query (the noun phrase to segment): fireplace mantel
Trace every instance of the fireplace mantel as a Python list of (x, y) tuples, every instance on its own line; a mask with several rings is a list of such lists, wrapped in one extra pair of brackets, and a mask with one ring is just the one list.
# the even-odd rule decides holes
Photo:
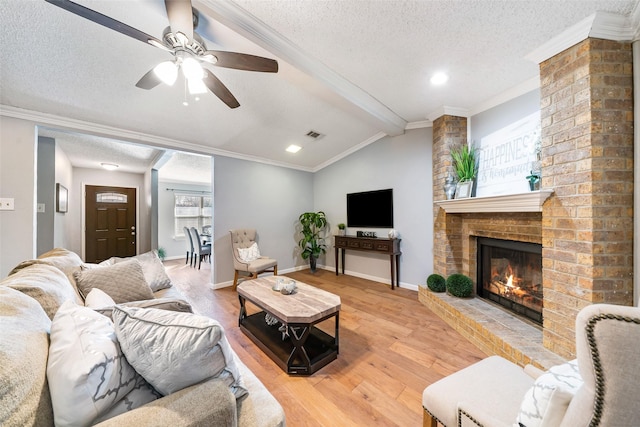
[(501, 195), (438, 201), (434, 202), (448, 213), (476, 213), (499, 212), (541, 212), (543, 203), (554, 191), (550, 189), (544, 189), (542, 190), (516, 194)]

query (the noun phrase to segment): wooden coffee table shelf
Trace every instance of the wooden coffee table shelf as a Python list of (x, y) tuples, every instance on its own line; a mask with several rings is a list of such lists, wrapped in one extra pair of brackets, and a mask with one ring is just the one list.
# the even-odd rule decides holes
[[(272, 276), (243, 282), (237, 287), (240, 303), (239, 328), (283, 370), (291, 375), (310, 375), (337, 358), (339, 351), (339, 320), (340, 300), (338, 296), (297, 281), (298, 291), (292, 295), (284, 295), (271, 289), (277, 277)], [(335, 330), (333, 336), (314, 325), (335, 318)], [(274, 325), (268, 325), (265, 319), (267, 313), (280, 321)], [(247, 308), (247, 301), (261, 310), (249, 315)], [(284, 338), (280, 326), (286, 325), (289, 336)]]

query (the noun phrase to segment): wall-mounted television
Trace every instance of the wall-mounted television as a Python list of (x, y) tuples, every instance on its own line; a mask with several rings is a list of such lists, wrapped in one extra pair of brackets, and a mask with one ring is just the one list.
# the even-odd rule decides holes
[(352, 227), (375, 228), (393, 228), (393, 189), (380, 190), (354, 193), (347, 194), (347, 226)]

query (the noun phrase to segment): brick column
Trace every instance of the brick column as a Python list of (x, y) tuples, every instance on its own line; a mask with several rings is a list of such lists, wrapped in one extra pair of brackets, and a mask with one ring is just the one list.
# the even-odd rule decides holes
[[(433, 121), (433, 190), (434, 200), (442, 200), (446, 199), (443, 187), (448, 170), (452, 163), (450, 153), (450, 148), (467, 143), (467, 118), (445, 115)], [(461, 226), (461, 215), (447, 215), (445, 211), (438, 206), (434, 204), (434, 272), (445, 277), (461, 271), (462, 249), (461, 237), (459, 231), (454, 233), (447, 233), (447, 230), (459, 230)]]
[(575, 317), (581, 308), (594, 303), (633, 304), (633, 136), (632, 57), (631, 44), (597, 39), (587, 39), (540, 64), (543, 172), (542, 188), (553, 188), (556, 193), (544, 204), (542, 222), (544, 309), (544, 346), (567, 359), (575, 356)]

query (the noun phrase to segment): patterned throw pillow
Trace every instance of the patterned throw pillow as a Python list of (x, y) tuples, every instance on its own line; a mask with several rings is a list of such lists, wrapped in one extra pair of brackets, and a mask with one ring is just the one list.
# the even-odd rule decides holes
[(117, 336), (129, 363), (159, 392), (166, 395), (211, 378), (219, 378), (227, 384), (237, 399), (248, 393), (241, 378), (232, 350), (224, 334), (224, 330), (218, 322), (209, 318), (192, 314), (155, 309), (115, 306), (112, 314)]
[(80, 292), (85, 299), (90, 291), (95, 288), (101, 289), (117, 303), (153, 299), (154, 297), (153, 293), (146, 281), (139, 261), (135, 259), (120, 262), (113, 265), (81, 270), (74, 273), (74, 277)]
[(163, 264), (154, 250), (146, 253), (129, 258), (111, 258), (112, 264), (120, 263), (132, 259), (137, 259), (141, 264), (145, 279), (151, 288), (153, 292), (163, 289), (171, 287), (172, 283), (166, 272)]
[[(60, 307), (51, 325), (49, 356), (47, 364), (47, 376), (54, 412), (55, 426), (87, 426), (97, 421), (140, 406), (157, 399), (159, 395), (129, 364), (123, 354), (117, 340), (113, 324), (108, 318), (88, 308), (77, 305), (73, 302), (67, 301)], [(121, 403), (124, 398), (128, 404)]]
[(256, 241), (250, 247), (246, 248), (238, 248), (238, 252), (240, 260), (244, 262), (250, 262), (255, 260), (260, 257), (260, 252)]
[(578, 370), (577, 359), (567, 363), (553, 367), (536, 379), (534, 384), (525, 395), (518, 414), (516, 426), (534, 427), (555, 426), (560, 424), (573, 397), (582, 385), (583, 381)]

